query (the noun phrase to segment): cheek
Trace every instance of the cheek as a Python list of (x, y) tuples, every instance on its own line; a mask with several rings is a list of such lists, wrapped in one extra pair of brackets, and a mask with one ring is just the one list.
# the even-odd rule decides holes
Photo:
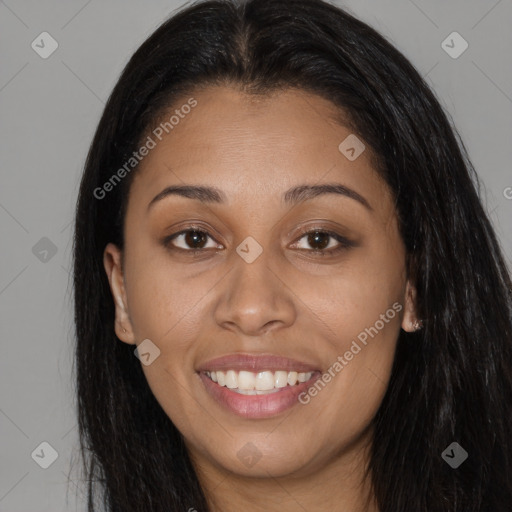
[[(400, 293), (403, 285), (401, 258), (397, 253), (379, 254), (375, 249), (356, 259), (342, 271), (335, 274), (328, 280), (318, 280), (314, 288), (307, 279), (300, 280), (302, 291), (296, 290), (303, 297), (312, 318), (322, 331), (329, 342), (329, 353), (326, 364), (334, 376), (331, 380), (333, 392), (342, 397), (345, 405), (342, 412), (331, 408), (325, 413), (335, 416), (349, 414), (360, 420), (371, 418), (376, 411), (384, 395), (391, 372), (397, 340), (399, 334), (403, 307)], [(353, 423), (354, 433), (360, 424)]]
[[(188, 336), (183, 336), (184, 332), (194, 331), (198, 326), (197, 318), (203, 306), (203, 300), (208, 292), (215, 284), (216, 280), (214, 274), (206, 272), (202, 275), (194, 276), (184, 275), (182, 266), (172, 265), (168, 259), (156, 253), (153, 257), (147, 260), (133, 258), (126, 266), (126, 290), (131, 323), (137, 338), (143, 339), (147, 337), (167, 343), (172, 339), (185, 341)], [(174, 333), (183, 333), (179, 337)]]
[(149, 366), (142, 365), (142, 369), (154, 396), (168, 416), (182, 433), (194, 431), (193, 425), (202, 423), (201, 410), (195, 403), (190, 401), (190, 392), (183, 391), (190, 388), (191, 379), (195, 378), (193, 369), (195, 347), (194, 342), (198, 336), (201, 325), (197, 318), (205, 316), (205, 293), (214, 283), (207, 287), (201, 279), (189, 279), (177, 270), (157, 256), (148, 261), (132, 259), (127, 265), (127, 280), (126, 287), (131, 323), (138, 343), (145, 339), (151, 340), (160, 350), (159, 356)]
[[(322, 424), (328, 426), (326, 435), (334, 444), (339, 436), (339, 426), (343, 425), (344, 435), (349, 439), (358, 435), (371, 420), (377, 411), (385, 394), (390, 377), (400, 325), (402, 307), (399, 301), (398, 288), (385, 272), (372, 272), (367, 268), (360, 272), (346, 273), (313, 293), (309, 292), (307, 304), (317, 320), (313, 319), (323, 331), (326, 340), (330, 341), (324, 374), (329, 374), (325, 393), (320, 386), (316, 397), (312, 396), (312, 402), (316, 402), (316, 414)], [(333, 401), (338, 401), (339, 407), (332, 407)]]
[[(328, 336), (337, 341), (340, 349), (348, 342), (356, 337), (362, 331), (378, 322), (379, 331), (382, 327), (381, 316), (389, 312), (385, 319), (385, 327), (383, 331), (392, 331), (396, 336), (400, 322), (400, 316), (396, 310), (403, 308), (401, 292), (403, 285), (403, 281), (396, 263), (392, 266), (381, 261), (372, 261), (368, 258), (361, 257), (358, 262), (327, 278), (317, 279), (312, 287), (311, 279), (304, 277), (295, 280), (294, 291), (302, 300), (309, 310), (320, 320)], [(397, 302), (401, 307), (395, 305), (395, 310), (391, 307)]]

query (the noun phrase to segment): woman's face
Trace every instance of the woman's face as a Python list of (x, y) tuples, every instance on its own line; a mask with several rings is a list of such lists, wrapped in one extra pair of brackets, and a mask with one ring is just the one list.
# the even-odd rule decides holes
[[(149, 134), (156, 144), (141, 161), (130, 190), (125, 225), (124, 268), (117, 247), (109, 243), (105, 251), (104, 263), (116, 304), (116, 335), (125, 343), (141, 345), (142, 368), (156, 400), (183, 435), (193, 458), (203, 467), (223, 469), (241, 475), (265, 476), (308, 475), (328, 465), (347, 464), (368, 439), (370, 421), (377, 411), (387, 387), (399, 329), (414, 330), (414, 289), (405, 278), (405, 252), (390, 191), (371, 166), (369, 146), (362, 150), (348, 129), (333, 121), (334, 106), (317, 96), (292, 90), (258, 100), (227, 87), (215, 87), (192, 95), (198, 104), (189, 109), (174, 105), (181, 115), (167, 135), (163, 129)], [(186, 186), (216, 189), (195, 198), (191, 192), (161, 194), (166, 188)], [(330, 184), (331, 189), (309, 189)]]

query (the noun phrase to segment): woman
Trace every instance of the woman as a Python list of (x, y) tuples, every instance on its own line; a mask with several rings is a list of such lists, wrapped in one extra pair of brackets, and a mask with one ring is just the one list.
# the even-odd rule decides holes
[(512, 334), (511, 281), (500, 247), (477, 193), (478, 180), (461, 141), (431, 91), (410, 63), (379, 34), (341, 9), (319, 0), (254, 0), (246, 2), (210, 1), (193, 4), (170, 18), (138, 49), (125, 68), (107, 104), (90, 149), (80, 189), (75, 229), (74, 270), (80, 440), (89, 487), (89, 510), (94, 510), (96, 480), (101, 487), (105, 509), (112, 511), (192, 511), (313, 510), (402, 512), (419, 511), (506, 511), (512, 501), (511, 403), (512, 395)]

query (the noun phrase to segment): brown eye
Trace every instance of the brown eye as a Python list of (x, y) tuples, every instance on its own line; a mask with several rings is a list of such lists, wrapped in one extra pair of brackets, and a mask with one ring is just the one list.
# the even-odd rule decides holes
[(331, 236), (325, 233), (316, 231), (307, 235), (307, 241), (309, 245), (313, 247), (313, 249), (317, 250), (324, 250), (329, 244), (329, 239)]
[(208, 235), (204, 232), (196, 231), (188, 231), (184, 233), (184, 237), (183, 241), (184, 241), (186, 245), (195, 249), (198, 248), (203, 248), (207, 239)]
[[(171, 246), (176, 249), (190, 252), (199, 251), (207, 248), (206, 244), (209, 238), (213, 240), (209, 234), (205, 231), (197, 229), (189, 229), (176, 233), (165, 239), (164, 244), (167, 247)], [(213, 249), (218, 247), (214, 244)], [(179, 243), (183, 244), (180, 246), (177, 244)]]
[(350, 241), (338, 234), (333, 232), (318, 229), (303, 233), (303, 234), (300, 240), (304, 239), (307, 246), (313, 249), (308, 249), (308, 247), (299, 247), (297, 248), (323, 255), (326, 254), (332, 254), (355, 245)]

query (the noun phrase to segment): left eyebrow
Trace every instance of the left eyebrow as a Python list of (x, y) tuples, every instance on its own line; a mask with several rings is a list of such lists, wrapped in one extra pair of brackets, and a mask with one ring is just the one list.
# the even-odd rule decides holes
[(283, 197), (285, 203), (292, 204), (311, 199), (320, 195), (327, 194), (337, 194), (356, 200), (368, 209), (368, 210), (373, 211), (373, 209), (367, 200), (361, 195), (352, 189), (338, 183), (326, 183), (328, 184), (312, 185), (299, 185), (288, 190)]
[[(285, 204), (292, 204), (311, 199), (324, 194), (338, 194), (353, 199), (357, 201), (371, 211), (373, 211), (373, 209), (367, 200), (357, 192), (339, 183), (329, 183), (317, 185), (307, 185), (307, 184), (296, 186), (290, 189), (283, 194), (283, 200)], [(174, 185), (165, 188), (152, 199), (148, 205), (148, 210), (157, 202), (172, 195), (176, 195), (187, 198), (198, 200), (205, 203), (217, 203), (221, 204), (226, 202), (226, 196), (224, 192), (216, 187), (192, 185)]]

